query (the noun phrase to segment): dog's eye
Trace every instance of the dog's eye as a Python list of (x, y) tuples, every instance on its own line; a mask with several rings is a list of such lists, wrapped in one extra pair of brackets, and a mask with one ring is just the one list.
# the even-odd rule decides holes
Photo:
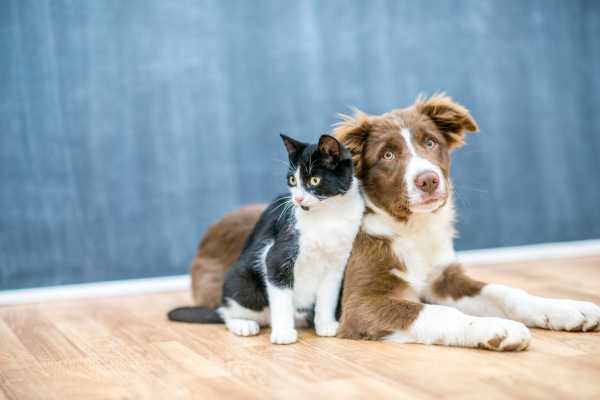
[(288, 177), (288, 184), (291, 186), (296, 186), (296, 177), (292, 175)]
[(384, 153), (383, 158), (385, 160), (393, 160), (395, 157), (394, 153), (390, 151), (388, 151)]
[(309, 182), (311, 186), (316, 186), (320, 183), (321, 179), (320, 177), (314, 176), (310, 178)]
[(427, 138), (424, 143), (427, 148), (431, 149), (435, 147), (436, 146), (436, 142), (432, 139), (431, 138)]

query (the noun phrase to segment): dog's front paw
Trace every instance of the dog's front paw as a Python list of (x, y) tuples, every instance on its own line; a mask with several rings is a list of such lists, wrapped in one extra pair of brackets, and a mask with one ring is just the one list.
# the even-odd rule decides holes
[(475, 318), (469, 325), (467, 336), (468, 336), (473, 347), (477, 347), (497, 351), (520, 351), (527, 348), (531, 339), (531, 335), (527, 327), (522, 323), (510, 320), (498, 318)]
[(316, 333), (318, 336), (327, 337), (332, 337), (336, 336), (339, 325), (340, 324), (336, 321), (330, 321), (332, 322), (322, 323), (315, 323), (315, 327)]
[(271, 343), (276, 344), (289, 344), (297, 342), (297, 331), (294, 329), (273, 329), (270, 337)]
[(538, 306), (536, 322), (535, 325), (539, 327), (553, 330), (574, 331), (596, 331), (600, 330), (600, 307), (592, 303), (572, 300), (550, 299), (541, 299)]

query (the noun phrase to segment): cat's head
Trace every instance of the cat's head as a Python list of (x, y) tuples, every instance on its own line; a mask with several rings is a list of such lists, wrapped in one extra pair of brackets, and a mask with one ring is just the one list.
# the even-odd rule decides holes
[(353, 168), (351, 154), (338, 140), (329, 135), (321, 135), (318, 144), (311, 144), (298, 141), (282, 134), (281, 136), (289, 156), (289, 169), (287, 175), (287, 180), (293, 203), (306, 211), (323, 206), (330, 198), (344, 194), (351, 188), (353, 179)]

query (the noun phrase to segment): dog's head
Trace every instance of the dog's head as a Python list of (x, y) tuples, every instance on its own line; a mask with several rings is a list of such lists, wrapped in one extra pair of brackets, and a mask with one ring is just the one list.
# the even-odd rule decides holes
[(378, 116), (369, 116), (357, 110), (353, 117), (345, 116), (335, 129), (333, 134), (351, 151), (356, 175), (361, 180), (368, 202), (373, 207), (378, 207), (397, 219), (405, 219), (412, 213), (432, 212), (443, 206), (448, 199), (450, 188), (449, 182), (450, 152), (464, 144), (464, 133), (478, 131), (477, 125), (467, 109), (443, 94), (439, 94), (428, 98), (418, 98), (413, 105), (405, 109), (400, 109)]

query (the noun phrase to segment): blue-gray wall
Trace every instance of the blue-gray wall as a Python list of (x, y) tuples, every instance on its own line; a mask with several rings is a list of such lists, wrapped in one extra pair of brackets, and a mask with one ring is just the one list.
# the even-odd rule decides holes
[(224, 212), (245, 203), (268, 200), (285, 187), (281, 162), (285, 157), (277, 132), (312, 140), (330, 127), (338, 113), (353, 105), (375, 114), (409, 104), (419, 92), (446, 91), (471, 109), (482, 130), (456, 156), (453, 170), (461, 219), (457, 248), (468, 249), (600, 237), (600, 45), (600, 2), (590, 1), (274, 1), (120, 1), (44, 1), (2, 0), (0, 8), (0, 289), (185, 273), (202, 229)]

